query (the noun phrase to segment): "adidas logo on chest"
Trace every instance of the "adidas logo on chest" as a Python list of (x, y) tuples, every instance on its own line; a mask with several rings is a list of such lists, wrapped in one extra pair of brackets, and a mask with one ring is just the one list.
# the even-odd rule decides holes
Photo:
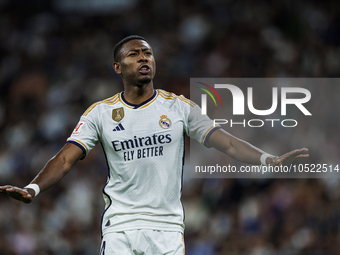
[(125, 129), (121, 123), (117, 125), (113, 130), (114, 131), (121, 131), (125, 130)]

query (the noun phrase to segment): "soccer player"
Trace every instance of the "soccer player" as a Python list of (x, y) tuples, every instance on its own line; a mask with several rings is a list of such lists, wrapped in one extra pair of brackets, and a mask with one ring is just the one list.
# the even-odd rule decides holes
[(156, 69), (156, 65), (152, 49), (146, 40), (139, 36), (130, 36), (119, 42), (114, 49), (114, 62), (113, 67), (116, 73), (121, 75), (125, 90), (105, 100), (95, 103), (85, 111), (66, 144), (46, 165), (28, 186), (21, 188), (8, 185), (0, 187), (0, 192), (5, 192), (13, 198), (29, 204), (34, 197), (60, 180), (78, 160), (83, 159), (97, 143), (102, 143), (109, 168), (109, 176), (103, 190), (103, 196), (106, 204), (101, 223), (102, 235), (101, 254), (111, 255), (116, 254), (169, 254), (178, 255), (184, 253), (184, 211), (180, 200), (182, 187), (182, 170), (184, 150), (184, 133), (197, 140), (205, 146), (213, 147), (235, 159), (248, 164), (264, 164), (273, 166), (290, 163), (297, 158), (308, 157), (307, 149), (300, 149), (289, 152), (281, 156), (272, 156), (246, 142), (231, 135), (219, 127), (214, 127), (211, 119), (201, 113), (200, 108), (190, 100), (162, 90), (155, 90), (153, 84)]

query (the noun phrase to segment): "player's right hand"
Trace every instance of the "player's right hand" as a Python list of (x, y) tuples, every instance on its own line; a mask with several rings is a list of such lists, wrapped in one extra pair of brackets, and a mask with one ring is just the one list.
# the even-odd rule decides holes
[(21, 201), (25, 203), (31, 203), (33, 198), (31, 194), (29, 193), (27, 189), (23, 188), (23, 189), (21, 188), (9, 185), (4, 185), (6, 186), (0, 186), (0, 193), (6, 193), (11, 197), (14, 199)]

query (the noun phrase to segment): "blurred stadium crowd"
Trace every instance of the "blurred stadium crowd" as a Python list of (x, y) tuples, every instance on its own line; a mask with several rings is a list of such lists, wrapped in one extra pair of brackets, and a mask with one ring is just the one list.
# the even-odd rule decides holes
[[(134, 34), (142, 35), (148, 39), (156, 55), (157, 71), (154, 86), (189, 97), (190, 77), (338, 77), (340, 73), (340, 3), (336, 1), (214, 0), (182, 1), (178, 0), (80, 1), (0, 0), (0, 185), (8, 184), (26, 186), (49, 159), (62, 147), (83, 113), (93, 102), (110, 97), (123, 89), (120, 78), (112, 70), (112, 48), (124, 36)], [(320, 254), (327, 255), (340, 254), (340, 179), (281, 179), (263, 180), (241, 179), (191, 179), (186, 173), (182, 199), (186, 214), (186, 255), (223, 255)], [(86, 255), (99, 254), (101, 213), (104, 209), (101, 192), (107, 177), (107, 167), (99, 145), (83, 161), (79, 162), (63, 180), (39, 196), (29, 205), (16, 202), (4, 195), (0, 195), (0, 255)], [(308, 146), (310, 139), (318, 139), (318, 147), (311, 148), (311, 157), (323, 164), (330, 159), (338, 159), (340, 152), (339, 117), (329, 114), (317, 128), (300, 130), (298, 139), (275, 143), (276, 136), (246, 140), (264, 149), (269, 141), (279, 154), (297, 147)], [(329, 97), (337, 103), (339, 89), (323, 91), (324, 104), (330, 104)], [(238, 135), (242, 138), (242, 129)]]

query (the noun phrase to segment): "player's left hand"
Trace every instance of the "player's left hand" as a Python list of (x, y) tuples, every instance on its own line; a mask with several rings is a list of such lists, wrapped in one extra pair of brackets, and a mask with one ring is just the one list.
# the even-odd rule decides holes
[(6, 193), (12, 198), (21, 201), (25, 203), (31, 203), (33, 198), (31, 194), (29, 193), (27, 189), (23, 188), (23, 189), (21, 188), (9, 185), (4, 185), (6, 186), (0, 186), (0, 193)]
[(307, 148), (301, 148), (303, 149), (298, 149), (286, 153), (281, 156), (271, 158), (267, 161), (269, 161), (269, 165), (274, 166), (281, 166), (281, 165), (285, 166), (291, 164), (295, 159), (300, 158), (305, 158), (309, 157), (308, 150)]

